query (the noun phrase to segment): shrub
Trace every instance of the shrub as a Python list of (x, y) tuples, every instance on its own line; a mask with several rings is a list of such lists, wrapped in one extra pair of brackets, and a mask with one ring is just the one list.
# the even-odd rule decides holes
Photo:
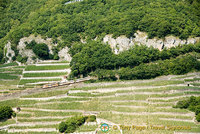
[(65, 122), (61, 122), (59, 125), (59, 132), (63, 133), (63, 131), (64, 133), (67, 128), (67, 124)]
[(26, 63), (28, 59), (28, 57), (23, 57), (20, 55), (18, 55), (16, 59), (17, 61), (22, 63)]
[(67, 125), (67, 129), (66, 129), (65, 133), (71, 133), (75, 132), (76, 128), (76, 126), (72, 124), (68, 124), (70, 125)]
[(191, 111), (195, 112), (197, 121), (200, 122), (200, 97), (197, 97), (191, 96), (189, 99), (181, 101), (180, 100), (174, 108), (180, 108), (189, 109)]
[(13, 56), (12, 59), (12, 61), (15, 61), (16, 60), (16, 56)]
[(199, 123), (200, 121), (200, 112), (197, 116), (196, 114), (196, 119)]
[[(64, 133), (62, 132), (68, 133), (72, 133), (76, 131), (76, 128), (84, 124), (86, 120), (88, 117), (89, 116), (80, 116), (78, 117), (74, 117), (70, 118), (65, 122), (61, 122), (59, 125), (59, 132)], [(93, 116), (91, 120), (94, 120), (94, 118)], [(95, 118), (96, 120), (96, 117)]]
[(14, 113), (14, 112), (10, 106), (1, 106), (0, 109), (0, 120), (7, 119), (11, 118)]
[(77, 119), (76, 123), (79, 127), (80, 126), (85, 123), (85, 122), (87, 118), (88, 117), (77, 117), (76, 121)]
[(96, 121), (96, 116), (94, 115), (92, 115), (88, 117), (87, 122), (92, 122)]
[(32, 41), (29, 43), (25, 42), (26, 46), (26, 49), (33, 49), (37, 43), (33, 40), (34, 41)]
[(197, 116), (200, 112), (200, 105), (197, 105), (195, 108), (195, 113)]
[(179, 101), (176, 106), (176, 108), (178, 108), (185, 109), (189, 107), (189, 102), (186, 100), (182, 100), (184, 101)]
[(49, 49), (47, 45), (43, 43), (44, 44), (36, 44), (33, 48), (33, 52), (40, 58), (45, 60), (49, 58)]

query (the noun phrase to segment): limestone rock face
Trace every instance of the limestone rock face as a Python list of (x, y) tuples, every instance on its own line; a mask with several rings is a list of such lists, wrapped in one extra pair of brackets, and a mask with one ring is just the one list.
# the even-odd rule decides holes
[[(19, 49), (19, 54), (23, 57), (28, 57), (27, 62), (27, 64), (32, 64), (38, 61), (41, 61), (38, 59), (36, 59), (32, 57), (36, 57), (36, 56), (33, 51), (32, 49), (26, 49), (26, 44), (25, 44), (26, 42), (29, 43), (34, 40), (37, 44), (43, 43), (47, 45), (49, 49), (49, 53), (52, 54), (53, 54), (52, 48), (54, 47), (52, 46), (57, 46), (57, 44), (54, 44), (51, 38), (44, 39), (39, 35), (37, 36), (31, 35), (28, 37), (21, 38), (17, 46), (18, 51)], [(64, 48), (58, 52), (58, 57), (59, 55), (60, 60), (64, 60), (71, 61), (72, 58), (71, 57), (68, 52), (70, 48), (66, 47)], [(15, 52), (11, 49), (11, 44), (9, 41), (7, 45), (6, 43), (5, 49), (7, 50), (6, 57), (8, 57), (8, 62), (12, 62), (12, 57), (15, 56)]]
[(7, 63), (11, 63), (12, 61), (12, 57), (16, 56), (15, 55), (15, 53), (11, 48), (11, 44), (9, 41), (5, 46), (5, 51), (6, 49), (5, 56), (8, 58)]
[(69, 52), (69, 48), (67, 47), (64, 48), (58, 52), (58, 56), (60, 57), (60, 61), (61, 60), (71, 61), (72, 58), (68, 52)]
[(117, 54), (122, 51), (129, 49), (130, 47), (134, 45), (134, 44), (131, 39), (128, 38), (124, 36), (117, 37), (116, 39), (112, 38), (112, 35), (106, 35), (103, 40), (104, 43), (108, 43), (111, 47), (114, 53)]
[(34, 63), (35, 62), (32, 58), (36, 56), (32, 50), (30, 49), (26, 49), (26, 45), (25, 42), (29, 43), (34, 40), (35, 42), (39, 44), (39, 43), (43, 43), (47, 45), (50, 51), (48, 52), (51, 54), (53, 54), (52, 48), (54, 44), (52, 43), (52, 39), (50, 38), (44, 39), (43, 40), (41, 36), (36, 36), (36, 37), (33, 35), (28, 36), (30, 37), (25, 37), (21, 39), (20, 40), (18, 45), (17, 48), (19, 50), (19, 54), (23, 56), (24, 57), (28, 57), (27, 63), (30, 64)]
[(188, 38), (187, 40), (187, 44), (194, 44), (200, 39), (196, 37), (197, 38)]
[(148, 47), (152, 47), (151, 46), (160, 50), (165, 49), (163, 48), (168, 48), (175, 47), (179, 45), (188, 44), (194, 44), (199, 41), (200, 41), (200, 37), (190, 38), (189, 38), (186, 40), (182, 40), (177, 37), (171, 36), (165, 37), (165, 39), (157, 39), (159, 38), (148, 39), (148, 35), (146, 33), (139, 31), (138, 31), (134, 34), (135, 38), (127, 38), (126, 36), (122, 36), (115, 38), (117, 39), (112, 38), (112, 35), (107, 35), (103, 38), (103, 42), (109, 44), (115, 54), (117, 54), (120, 52), (128, 49), (135, 44), (141, 45), (147, 45)]

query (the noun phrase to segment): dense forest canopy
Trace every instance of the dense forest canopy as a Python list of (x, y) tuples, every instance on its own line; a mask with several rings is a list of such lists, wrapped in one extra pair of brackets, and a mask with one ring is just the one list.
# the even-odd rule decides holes
[(199, 10), (200, 4), (199, 0), (83, 0), (85, 1), (64, 5), (70, 0), (4, 0), (0, 0), (0, 48), (2, 49), (9, 39), (16, 48), (16, 46), (20, 38), (33, 34), (40, 34), (44, 37), (50, 37), (54, 39), (54, 42), (57, 42), (57, 37), (61, 37), (64, 42), (59, 42), (58, 48), (62, 48), (66, 45), (70, 47), (73, 42), (77, 42), (82, 38), (93, 39), (97, 36), (102, 37), (106, 34), (113, 34), (114, 38), (120, 35), (125, 35), (128, 37), (133, 36), (137, 29), (148, 33), (149, 39), (157, 36), (161, 38), (170, 35), (178, 36), (183, 39), (184, 39), (190, 36), (200, 36), (200, 14)]
[[(71, 73), (71, 77), (78, 77), (81, 75), (86, 76), (92, 72), (95, 76), (101, 75), (100, 76), (104, 77), (113, 72), (114, 71), (105, 71), (108, 70), (119, 70), (117, 74), (120, 76), (120, 79), (144, 79), (153, 78), (157, 76), (163, 75), (174, 74), (183, 74), (187, 73), (191, 71), (198, 70), (200, 69), (200, 62), (198, 62), (196, 54), (189, 54), (192, 53), (200, 53), (200, 43), (193, 45), (192, 44), (173, 47), (169, 49), (165, 49), (161, 51), (152, 47), (148, 47), (144, 45), (135, 45), (128, 50), (124, 51), (117, 55), (113, 53), (109, 45), (105, 44), (101, 44), (101, 42), (91, 41), (86, 44), (78, 43), (74, 45), (70, 50), (70, 53), (72, 57), (72, 60), (70, 64), (72, 72)], [(151, 64), (145, 64), (149, 62)]]

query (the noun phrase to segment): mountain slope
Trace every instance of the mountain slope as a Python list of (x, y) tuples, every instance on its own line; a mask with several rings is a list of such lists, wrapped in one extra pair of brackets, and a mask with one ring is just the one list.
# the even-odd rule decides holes
[[(133, 36), (136, 30), (144, 31), (147, 32), (150, 38), (157, 36), (160, 38), (169, 35), (179, 36), (182, 40), (190, 36), (200, 36), (200, 17), (198, 0), (191, 1), (175, 0), (141, 0), (143, 1), (135, 0), (86, 0), (65, 5), (68, 0), (60, 0), (56, 1), (52, 0), (28, 0), (24, 1), (20, 0), (15, 1), (11, 0), (7, 1), (1, 0), (2, 2), (0, 10), (1, 14), (0, 19), (0, 45), (2, 50), (8, 40), (11, 40), (14, 49), (17, 45), (20, 38), (33, 34), (40, 34), (46, 37), (54, 38), (54, 42), (59, 42), (58, 48), (66, 46), (71, 46), (72, 42), (80, 41), (81, 38), (93, 39), (97, 36), (101, 37), (102, 35), (109, 34), (113, 34), (114, 38), (120, 35), (125, 35), (129, 37)], [(63, 42), (60, 42), (56, 39), (60, 36)]]

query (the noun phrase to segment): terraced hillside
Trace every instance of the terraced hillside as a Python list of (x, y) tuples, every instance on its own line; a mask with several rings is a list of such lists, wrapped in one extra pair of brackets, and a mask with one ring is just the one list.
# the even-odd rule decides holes
[[(14, 92), (18, 90), (17, 86), (20, 80), (20, 77), (24, 68), (26, 67), (24, 66), (18, 66), (18, 64), (16, 63), (10, 63), (8, 64), (0, 65), (0, 95), (5, 95), (5, 94)], [(21, 88), (20, 90), (22, 90)]]
[(46, 83), (50, 83), (58, 81), (60, 81), (64, 80), (64, 77), (62, 76), (66, 76), (70, 73), (69, 64), (68, 62), (44, 61), (45, 62), (38, 63), (34, 65), (29, 65), (23, 70), (23, 74), (20, 80), (19, 86), (20, 85), (26, 86), (31, 85), (37, 85)]
[(6, 95), (6, 94), (15, 92), (23, 90), (28, 88), (39, 87), (45, 83), (53, 83), (51, 82), (66, 80), (65, 77), (66, 76), (70, 73), (69, 64), (67, 61), (58, 61), (55, 60), (51, 61), (44, 61), (33, 65), (29, 65), (19, 66), (16, 62), (2, 65), (0, 65), (0, 95)]
[[(4, 104), (12, 106), (13, 108), (20, 107), (21, 111), (17, 113), (17, 117), (0, 123), (0, 126), (10, 133), (58, 133), (58, 124), (63, 121), (72, 116), (79, 115), (89, 115), (93, 114), (97, 116), (96, 123), (90, 123), (82, 125), (76, 132), (80, 132), (88, 134), (102, 133), (100, 129), (101, 123), (107, 123), (110, 127), (109, 134), (130, 134), (134, 133), (139, 134), (170, 134), (184, 132), (193, 132), (197, 133), (200, 132), (200, 124), (195, 121), (195, 115), (194, 113), (184, 109), (176, 109), (171, 106), (175, 105), (179, 101), (187, 98), (191, 96), (199, 96), (200, 92), (199, 81), (200, 76), (199, 73), (191, 73), (183, 76), (165, 76), (154, 79), (148, 80), (127, 81), (113, 82), (91, 83), (92, 84), (81, 83), (60, 88), (50, 89), (49, 91), (23, 96), (13, 100), (1, 101), (0, 105), (4, 105)], [(130, 130), (126, 127), (120, 126), (124, 129), (119, 130), (120, 125), (130, 126), (134, 125), (136, 127)], [(177, 126), (181, 126), (190, 130), (179, 130)], [(169, 129), (161, 129), (163, 126)], [(116, 126), (116, 130), (112, 129)], [(144, 128), (148, 126), (150, 128)], [(158, 129), (159, 125), (160, 129)]]

